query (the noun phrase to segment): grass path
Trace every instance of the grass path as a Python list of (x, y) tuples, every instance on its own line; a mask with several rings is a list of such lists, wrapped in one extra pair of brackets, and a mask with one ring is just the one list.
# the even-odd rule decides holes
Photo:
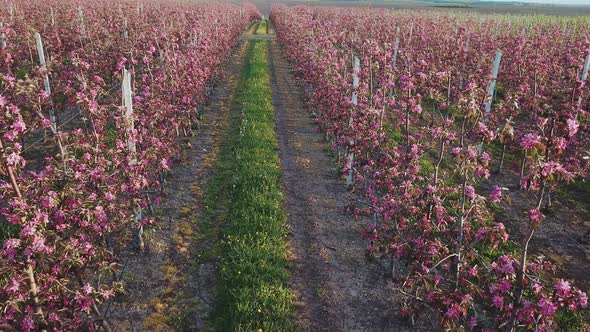
[(212, 204), (227, 206), (222, 228), (222, 241), (219, 247), (221, 258), (218, 268), (219, 278), (219, 310), (215, 324), (216, 330), (233, 331), (293, 331), (293, 296), (287, 285), (289, 278), (287, 270), (287, 221), (281, 185), (281, 174), (269, 75), (267, 46), (265, 41), (250, 41), (246, 53), (245, 63), (234, 99), (234, 112), (224, 148), (220, 152), (217, 174), (209, 186), (214, 191), (208, 196)]

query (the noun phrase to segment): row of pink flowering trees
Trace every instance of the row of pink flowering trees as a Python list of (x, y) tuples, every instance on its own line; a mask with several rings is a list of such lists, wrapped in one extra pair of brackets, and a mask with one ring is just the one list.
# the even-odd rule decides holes
[(0, 329), (29, 331), (52, 330), (109, 329), (100, 306), (113, 296), (118, 286), (116, 272), (121, 268), (114, 251), (121, 234), (136, 233), (140, 243), (142, 226), (153, 221), (140, 212), (155, 199), (153, 193), (161, 189), (160, 175), (169, 168), (184, 142), (199, 124), (198, 106), (205, 101), (211, 82), (236, 43), (242, 30), (260, 14), (252, 4), (239, 5), (169, 1), (28, 1), (8, 0), (0, 6), (0, 203)]
[[(413, 317), (424, 310), (436, 313), (445, 328), (551, 330), (560, 323), (560, 317), (579, 317), (587, 306), (587, 295), (565, 280), (552, 280), (552, 265), (541, 258), (531, 258), (528, 251), (530, 240), (543, 224), (543, 210), (559, 184), (588, 176), (590, 137), (588, 122), (588, 87), (583, 78), (590, 53), (589, 27), (579, 22), (544, 18), (496, 17), (374, 10), (273, 6), (271, 17), (280, 41), (297, 74), (305, 85), (310, 109), (337, 151), (345, 174), (354, 180), (350, 185), (365, 201), (357, 212), (372, 215), (375, 221), (363, 234), (369, 241), (369, 251), (376, 256), (390, 259), (393, 275), (403, 299), (402, 315)], [(507, 173), (536, 200), (520, 212), (527, 221), (525, 239), (517, 242), (511, 240), (505, 226), (496, 220), (494, 212), (507, 193), (505, 186), (491, 185), (490, 175), (495, 172)], [(504, 166), (506, 154), (518, 155), (517, 162)]]

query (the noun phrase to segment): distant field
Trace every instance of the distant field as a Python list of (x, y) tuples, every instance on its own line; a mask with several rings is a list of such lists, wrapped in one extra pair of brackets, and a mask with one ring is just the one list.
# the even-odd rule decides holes
[[(562, 7), (552, 6), (520, 5), (514, 5), (504, 4), (492, 5), (486, 4), (480, 5), (451, 3), (447, 4), (436, 2), (396, 1), (366, 1), (344, 0), (337, 1), (299, 0), (280, 0), (275, 2), (291, 5), (329, 6), (346, 7), (366, 7), (381, 8), (404, 9), (442, 10), (449, 11), (473, 11), (481, 13), (520, 14), (537, 14), (567, 16), (585, 16), (590, 15), (590, 6), (566, 6)], [(270, 10), (270, 1), (253, 1), (263, 11)]]

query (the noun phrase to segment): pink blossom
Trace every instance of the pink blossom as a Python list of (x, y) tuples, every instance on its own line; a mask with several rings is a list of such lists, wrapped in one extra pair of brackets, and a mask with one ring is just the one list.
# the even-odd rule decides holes
[(443, 130), (443, 128), (441, 127), (437, 127), (433, 129), (432, 130), (432, 136), (436, 138), (439, 137)]
[(40, 253), (49, 253), (53, 251), (52, 248), (48, 247), (45, 243), (45, 239), (37, 236), (33, 238), (32, 246), (30, 247), (33, 252)]
[(88, 282), (83, 288), (82, 286), (82, 292), (83, 290), (84, 294), (89, 295), (93, 293), (94, 289)]
[(453, 306), (450, 306), (445, 314), (448, 318), (453, 319), (457, 319), (459, 316), (461, 312), (456, 307), (456, 305), (451, 305)]
[(541, 173), (542, 175), (546, 176), (554, 174), (558, 174), (566, 176), (569, 176), (569, 172), (566, 170), (562, 164), (554, 161), (550, 161), (550, 162), (545, 163), (542, 168)]
[(171, 166), (170, 162), (166, 159), (162, 159), (160, 163), (161, 167), (166, 170), (169, 170)]
[(478, 321), (476, 316), (472, 316), (469, 321), (469, 328), (473, 330), (478, 325)]
[(532, 209), (528, 211), (528, 217), (531, 222), (535, 224), (539, 223), (543, 220), (543, 216), (541, 212), (539, 210), (535, 209)]
[(520, 142), (520, 146), (525, 149), (530, 149), (535, 147), (540, 144), (540, 137), (541, 136), (530, 133), (528, 134), (527, 134), (522, 138)]
[(110, 202), (114, 201), (116, 197), (111, 192), (107, 192), (106, 194), (105, 192), (105, 197), (104, 197), (106, 201)]
[(13, 166), (20, 164), (21, 161), (23, 160), (21, 156), (14, 152), (13, 152), (7, 156), (6, 157), (6, 161), (8, 165)]
[(481, 166), (483, 165), (478, 165), (475, 172), (476, 175), (483, 178), (489, 178), (490, 174), (489, 169), (486, 169), (488, 168)]
[(121, 71), (125, 66), (126, 61), (127, 63), (127, 58), (123, 57), (121, 57), (118, 62), (116, 68), (117, 71)]
[(541, 314), (544, 315), (548, 316), (552, 315), (556, 312), (557, 308), (558, 307), (547, 299), (541, 299), (538, 303), (538, 305), (541, 311)]
[(8, 102), (7, 98), (3, 96), (0, 93), (0, 107), (3, 107), (7, 105), (8, 103)]
[(16, 140), (18, 136), (18, 132), (14, 130), (8, 130), (3, 136), (7, 141), (11, 141), (11, 142)]
[(22, 133), (26, 130), (27, 127), (22, 118), (22, 117), (19, 116), (15, 122), (13, 123), (11, 127), (17, 132)]
[(21, 330), (22, 332), (26, 332), (33, 331), (35, 328), (35, 324), (32, 318), (28, 316), (25, 316), (21, 322)]
[(567, 119), (566, 121), (568, 129), (568, 135), (571, 137), (575, 135), (578, 131), (579, 125), (578, 121), (575, 119)]
[[(502, 293), (508, 293), (512, 287), (512, 285), (510, 281), (508, 280), (502, 280), (497, 286), (497, 290)], [(512, 263), (510, 266), (512, 267)], [(514, 271), (513, 267), (512, 270), (513, 271)]]
[(470, 185), (466, 185), (465, 187), (465, 191), (466, 195), (469, 199), (474, 199), (476, 196), (475, 188), (474, 187)]
[(493, 189), (489, 196), (490, 200), (495, 203), (500, 203), (500, 202), (502, 198), (502, 190), (499, 186), (495, 185)]
[(49, 321), (54, 323), (59, 321), (60, 318), (59, 317), (55, 312), (50, 312), (52, 313), (49, 313), (48, 317)]
[(47, 195), (41, 202), (41, 207), (45, 209), (50, 209), (56, 207), (58, 203), (58, 194), (54, 191), (49, 191), (48, 193), (47, 191)]
[(565, 297), (570, 295), (571, 287), (570, 283), (562, 279), (554, 285), (554, 287), (560, 297)]
[(14, 259), (17, 251), (17, 248), (20, 246), (21, 240), (17, 239), (8, 239), (4, 241), (3, 246), (4, 255), (10, 260)]
[(99, 291), (100, 295), (105, 299), (107, 299), (111, 298), (115, 294), (113, 290), (111, 289), (103, 289)]
[(50, 96), (49, 92), (46, 90), (41, 90), (39, 93), (39, 97), (44, 101), (48, 99)]
[(588, 304), (588, 297), (586, 293), (580, 290), (578, 290), (577, 293), (577, 299), (578, 305), (582, 306), (580, 307), (586, 308)]
[(499, 309), (502, 309), (504, 305), (504, 298), (500, 296), (496, 295), (495, 294), (492, 298), (492, 302), (495, 307)]
[(52, 122), (48, 119), (47, 118), (43, 118), (41, 121), (41, 125), (44, 127), (48, 127), (52, 126)]
[(567, 140), (565, 138), (561, 137), (558, 137), (554, 139), (554, 145), (556, 150), (561, 152), (565, 150), (568, 144)]
[(5, 288), (5, 289), (8, 294), (15, 295), (20, 291), (20, 284), (19, 280), (15, 277), (11, 277), (9, 281)]
[(498, 269), (502, 272), (507, 275), (511, 275), (515, 273), (515, 270), (513, 265), (512, 262), (506, 262), (506, 263), (499, 265)]
[[(491, 266), (496, 270), (501, 272), (507, 275), (511, 275), (515, 272), (513, 264), (513, 260), (512, 256), (508, 255), (503, 255), (497, 258), (496, 262), (493, 262)], [(496, 287), (498, 287), (497, 284)]]
[(35, 227), (29, 224), (30, 225), (26, 225), (21, 228), (21, 232), (20, 233), (21, 237), (29, 237), (35, 234), (36, 230)]

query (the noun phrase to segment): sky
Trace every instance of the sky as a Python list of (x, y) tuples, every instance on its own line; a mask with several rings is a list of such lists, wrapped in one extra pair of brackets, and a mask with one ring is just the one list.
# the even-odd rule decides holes
[[(569, 4), (586, 5), (590, 5), (590, 0), (516, 0), (519, 2), (539, 3), (560, 4)], [(495, 1), (514, 1), (512, 0), (492, 0)]]

